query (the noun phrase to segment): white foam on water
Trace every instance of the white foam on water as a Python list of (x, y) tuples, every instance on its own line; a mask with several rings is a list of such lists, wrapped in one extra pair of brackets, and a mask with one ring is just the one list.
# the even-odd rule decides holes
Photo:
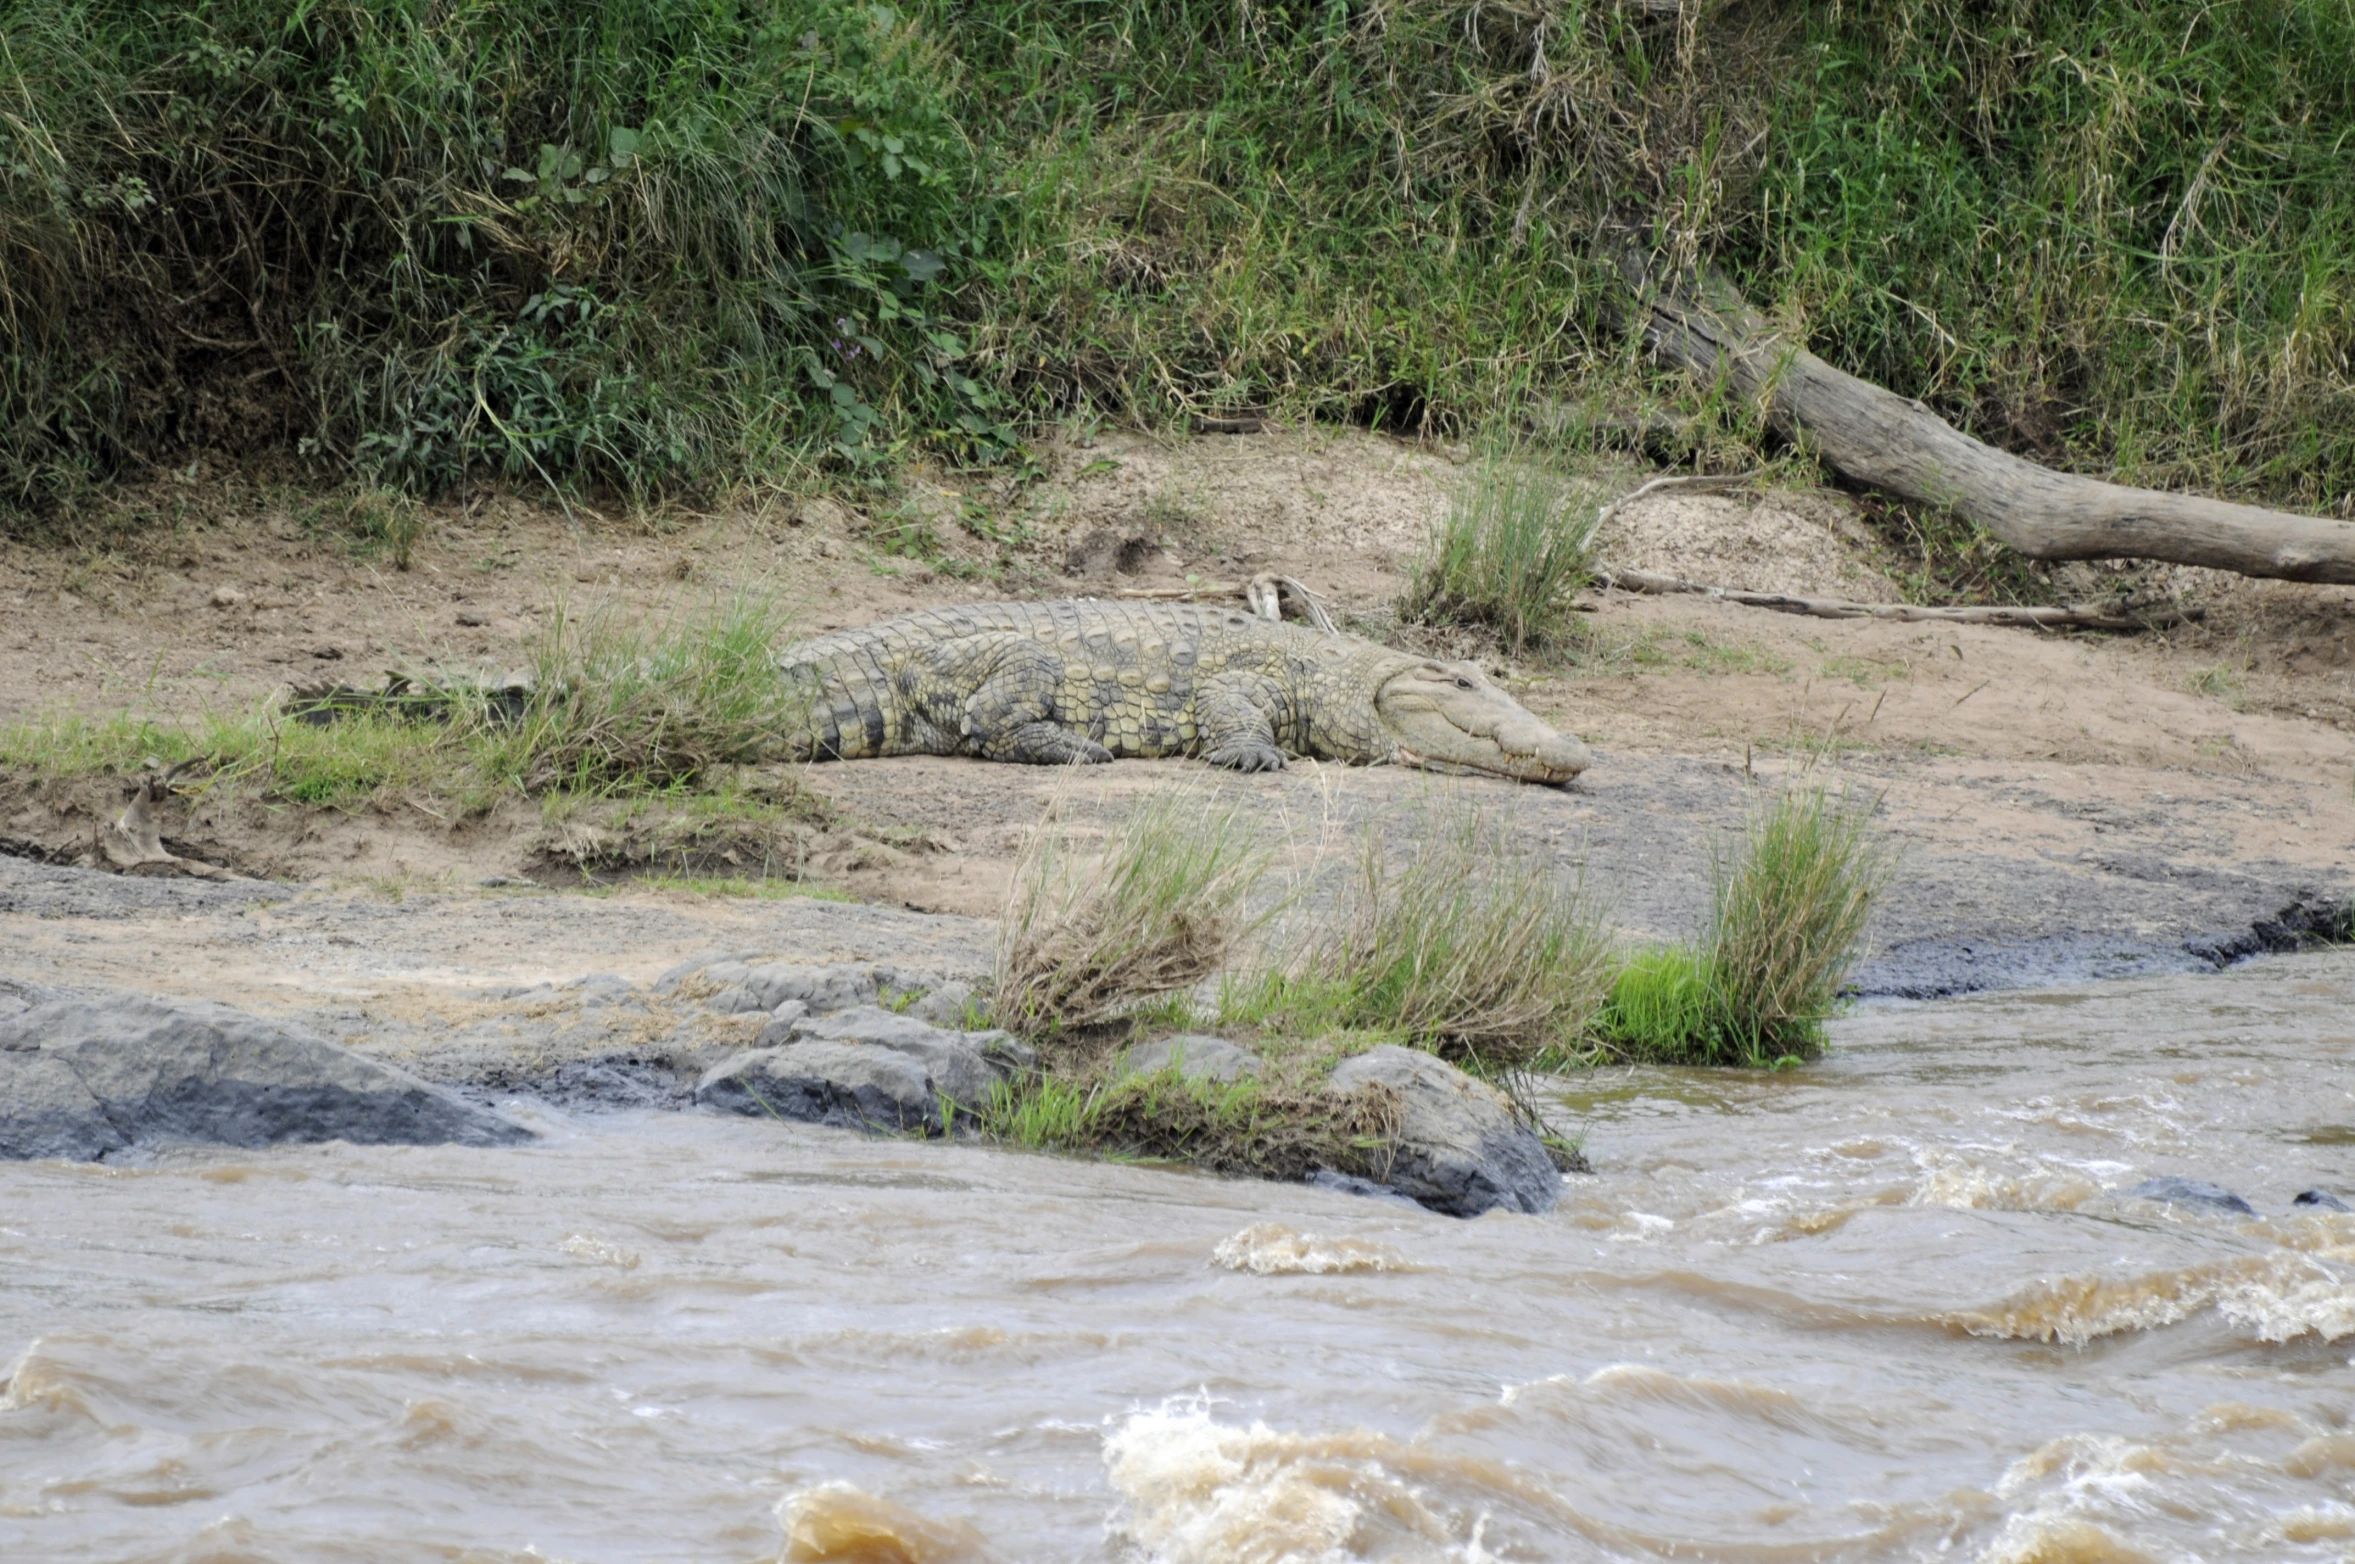
[(1976, 1335), (2046, 1341), (2078, 1347), (2105, 1336), (2170, 1327), (2212, 1308), (2241, 1335), (2262, 1343), (2282, 1343), (2310, 1334), (2332, 1342), (2355, 1334), (2355, 1290), (2333, 1269), (2301, 1254), (2277, 1252), (2125, 1277), (2073, 1276), (2039, 1281), (1988, 1309), (1955, 1311), (1939, 1317)]
[(1155, 1564), (1348, 1564), (1371, 1560), (1421, 1564), (1490, 1564), (1494, 1557), (1483, 1545), (1486, 1518), (1433, 1498), (1413, 1476), (1431, 1458), (1385, 1436), (1357, 1429), (1329, 1435), (1284, 1433), (1256, 1420), (1245, 1426), (1217, 1421), (1202, 1398), (1179, 1398), (1130, 1415), (1105, 1438), (1104, 1458), (1111, 1484), (1124, 1502), (1113, 1528)]
[(1398, 1251), (1382, 1244), (1351, 1238), (1330, 1238), (1298, 1231), (1277, 1221), (1252, 1224), (1221, 1241), (1213, 1251), (1213, 1262), (1227, 1269), (1262, 1275), (1289, 1274), (1344, 1274), (1374, 1272), (1413, 1271), (1424, 1270)]

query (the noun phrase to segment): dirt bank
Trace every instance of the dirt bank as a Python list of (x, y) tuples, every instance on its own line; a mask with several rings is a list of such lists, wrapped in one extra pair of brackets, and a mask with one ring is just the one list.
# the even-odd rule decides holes
[[(1279, 777), (1211, 777), (1195, 766), (1130, 763), (1082, 777), (927, 759), (809, 768), (803, 782), (861, 828), (798, 837), (798, 872), (869, 901), (974, 919), (994, 914), (1023, 835), (1060, 787), (1075, 818), (1107, 820), (1136, 793), (1179, 777), (1257, 800), (1300, 866), (1332, 861), (1359, 827), (1409, 815), (1447, 787), (1503, 813), (1529, 849), (1577, 863), (1631, 934), (1679, 935), (1701, 916), (1711, 850), (1742, 819), (1752, 785), (1808, 770), (1877, 796), (1906, 868), (1880, 919), (1867, 986), (1902, 992), (2199, 961), (2248, 944), (2287, 908), (2345, 895), (2355, 876), (2355, 593), (2171, 573), (2147, 581), (2207, 608), (2207, 622), (2151, 637), (2064, 636), (1984, 627), (1797, 619), (1700, 600), (1598, 596), (1584, 652), (1568, 666), (1497, 665), (1530, 706), (1599, 747), (1600, 764), (1566, 793), (1305, 765)], [(171, 720), (257, 701), (279, 686), (424, 664), (497, 673), (517, 665), (557, 613), (599, 604), (654, 615), (746, 588), (784, 593), (814, 630), (977, 596), (1060, 596), (1290, 572), (1377, 631), (1465, 455), (1359, 435), (1265, 434), (1166, 445), (1124, 436), (1055, 451), (1046, 478), (1020, 488), (931, 483), (859, 508), (831, 498), (648, 520), (552, 510), (493, 495), (429, 516), (406, 572), (356, 546), (288, 496), (205, 479), (156, 491), (157, 523), (80, 549), (0, 547), (0, 718), (125, 711)], [(578, 827), (521, 800), (457, 822), (391, 795), (356, 812), (177, 809), (166, 840), (244, 870), (310, 886), (272, 918), (365, 922), (372, 943), (477, 919), (524, 936), (458, 943), (466, 983), (662, 965), (686, 947), (732, 945), (742, 924), (820, 931), (876, 911), (647, 892), (606, 900), (480, 892), (484, 880), (579, 884), (550, 844)], [(1660, 495), (1621, 511), (1600, 545), (1610, 562), (1759, 588), (1890, 599), (1903, 566), (1836, 493)], [(155, 911), (79, 942), (8, 913), (61, 981), (108, 966), (270, 985), (268, 962), (219, 968), (171, 899), (201, 889), (149, 887)], [(23, 849), (69, 858), (115, 803), (107, 783), (63, 789), (20, 775), (0, 779), (0, 833)], [(134, 932), (136, 949), (183, 952), (179, 967), (106, 948)], [(1597, 493), (1632, 488), (1640, 473), (1596, 471)]]

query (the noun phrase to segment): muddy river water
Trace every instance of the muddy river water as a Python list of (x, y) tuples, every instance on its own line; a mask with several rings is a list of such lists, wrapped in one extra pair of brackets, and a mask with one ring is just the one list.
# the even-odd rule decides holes
[[(2001, 1560), (2347, 1559), (2355, 1541), (2355, 1216), (2291, 1206), (2312, 1185), (2355, 1194), (2355, 953), (2266, 959), (2227, 973), (1866, 1009), (1842, 1020), (1825, 1063), (1778, 1077), (1613, 1071), (1573, 1083), (1600, 1177), (1571, 1180), (1556, 1214), (1460, 1222), (1342, 1194), (690, 1115), (561, 1113), (513, 1104), (546, 1135), (521, 1151), (311, 1147), (264, 1153), (179, 1152), (146, 1166), (0, 1165), (0, 1558), (14, 1561), (361, 1561), (1146, 1560)], [(2124, 1191), (2159, 1173), (2218, 1180), (2250, 1200), (2254, 1217), (2149, 1202)]]

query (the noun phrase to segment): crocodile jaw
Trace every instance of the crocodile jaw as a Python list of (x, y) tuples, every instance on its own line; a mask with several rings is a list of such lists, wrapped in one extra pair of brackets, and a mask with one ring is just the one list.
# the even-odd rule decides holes
[(1385, 681), (1375, 695), (1376, 714), (1398, 762), (1436, 771), (1492, 775), (1522, 781), (1559, 785), (1571, 780), (1591, 764), (1591, 754), (1578, 739), (1553, 729), (1490, 682), (1476, 664), (1427, 662), (1410, 665)]

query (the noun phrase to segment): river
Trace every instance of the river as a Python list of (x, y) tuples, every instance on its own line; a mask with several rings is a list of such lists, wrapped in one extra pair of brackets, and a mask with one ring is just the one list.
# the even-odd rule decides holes
[[(689, 1115), (513, 1109), (546, 1133), (524, 1150), (320, 1147), (172, 1154), (145, 1166), (0, 1165), (0, 1558), (16, 1562), (749, 1564), (756, 1560), (1987, 1560), (2347, 1559), (2355, 1545), (2355, 1215), (2291, 1208), (2300, 1189), (2355, 1184), (2355, 952), (2266, 959), (2226, 973), (1863, 1009), (1838, 1021), (1827, 1060), (1777, 1077), (1615, 1069), (1571, 1083), (1601, 1176), (1571, 1180), (1556, 1214), (1461, 1222), (1315, 1190)], [(2137, 1180), (2169, 1172), (2225, 1182), (2258, 1208), (2253, 1218), (2126, 1197)]]

